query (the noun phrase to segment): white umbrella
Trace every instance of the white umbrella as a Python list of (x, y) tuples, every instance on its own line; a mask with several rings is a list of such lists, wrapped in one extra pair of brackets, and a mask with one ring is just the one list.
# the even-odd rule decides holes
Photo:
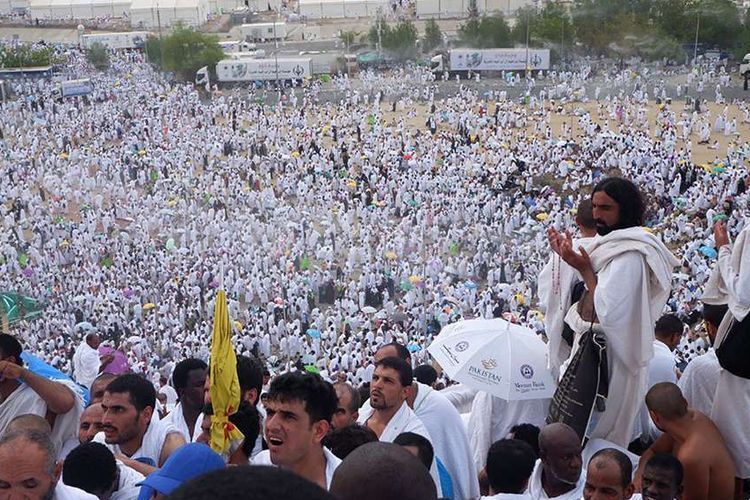
[(551, 398), (555, 391), (556, 387), (553, 377), (547, 368), (546, 347), (542, 340), (530, 329), (499, 319), (475, 319), (454, 323), (444, 328), (427, 350), (451, 378), (477, 390), (482, 390), (505, 400), (525, 400)]
[(365, 306), (360, 310), (366, 314), (373, 314), (377, 312), (377, 311), (374, 307), (370, 306)]

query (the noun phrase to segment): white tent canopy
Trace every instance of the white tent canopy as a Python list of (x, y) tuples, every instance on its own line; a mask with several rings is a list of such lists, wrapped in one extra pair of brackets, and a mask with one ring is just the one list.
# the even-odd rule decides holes
[(160, 26), (166, 27), (181, 23), (187, 26), (199, 26), (207, 21), (209, 10), (208, 0), (133, 0), (130, 10), (131, 27), (136, 28), (152, 28)]
[(383, 13), (387, 12), (389, 4), (388, 0), (299, 0), (299, 14), (310, 19), (331, 18), (346, 18), (369, 17), (374, 16), (378, 14), (378, 9), (381, 9)]
[(0, 15), (11, 13), (15, 9), (25, 9), (29, 8), (29, 0), (0, 0)]
[(48, 19), (86, 19), (98, 17), (122, 17), (127, 14), (130, 8), (130, 0), (30, 0), (29, 5), (31, 18)]
[[(470, 0), (416, 0), (416, 14), (419, 19), (440, 18), (456, 18), (467, 17), (470, 5)], [(518, 8), (533, 5), (533, 0), (476, 0), (476, 5), (477, 9), (480, 14), (491, 14), (500, 12), (507, 17), (513, 17)]]
[(429, 18), (455, 18), (467, 16), (470, 3), (469, 0), (416, 0), (416, 14), (419, 19)]

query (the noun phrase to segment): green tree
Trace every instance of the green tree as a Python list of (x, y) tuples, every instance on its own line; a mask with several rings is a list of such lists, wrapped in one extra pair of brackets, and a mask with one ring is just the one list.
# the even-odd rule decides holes
[(425, 32), (423, 40), (423, 52), (429, 52), (442, 45), (442, 33), (437, 23), (434, 19), (429, 19), (426, 24), (425, 28)]
[(738, 39), (737, 47), (735, 49), (734, 54), (737, 59), (742, 59), (746, 53), (750, 52), (750, 8), (745, 13), (743, 20), (743, 27), (740, 35)]
[(160, 68), (162, 67), (162, 39), (154, 36), (148, 36), (145, 46), (145, 50), (147, 58), (151, 63)]
[(57, 61), (52, 49), (47, 47), (33, 48), (25, 43), (12, 46), (3, 46), (0, 50), (0, 66), (10, 68), (21, 67), (49, 66)]
[(371, 44), (377, 47), (379, 39), (381, 41), (383, 50), (387, 51), (390, 55), (399, 60), (405, 60), (415, 58), (417, 54), (417, 48), (416, 43), (418, 39), (418, 34), (414, 24), (410, 21), (403, 21), (393, 27), (389, 26), (382, 18), (378, 18), (368, 32), (368, 38)]
[(462, 45), (474, 48), (489, 48), (508, 47), (512, 46), (510, 29), (503, 16), (500, 14), (493, 16), (484, 16), (480, 18), (472, 18), (459, 27), (459, 38)]
[(741, 39), (742, 26), (739, 11), (736, 4), (731, 0), (699, 0), (694, 3), (690, 12), (693, 21), (692, 26), (694, 31), (698, 21), (697, 16), (700, 16), (698, 39), (700, 43), (727, 49), (734, 49)]
[(414, 24), (410, 21), (406, 20), (401, 22), (390, 31), (387, 37), (383, 39), (383, 47), (393, 56), (399, 60), (406, 60), (415, 58), (417, 54), (417, 47), (416, 43), (418, 39), (418, 33)]
[[(204, 66), (215, 67), (216, 63), (226, 56), (218, 43), (218, 37), (197, 32), (190, 28), (177, 26), (169, 36), (165, 37), (158, 44), (151, 42), (151, 50), (147, 45), (147, 52), (160, 60), (158, 64), (163, 70), (175, 72), (184, 80), (192, 80), (197, 70)], [(158, 55), (154, 54), (158, 49)]]
[[(511, 30), (511, 40), (516, 44), (525, 44), (527, 36), (527, 27), (529, 32), (529, 40), (531, 41), (533, 28), (537, 26), (539, 17), (534, 6), (527, 6), (517, 9), (515, 17), (515, 23)], [(530, 45), (534, 45), (534, 43), (530, 43)]]
[(572, 45), (574, 32), (572, 22), (565, 8), (559, 3), (550, 2), (545, 5), (535, 20), (535, 24), (531, 27), (532, 37), (536, 39), (541, 40), (547, 44), (555, 45), (559, 44)]
[(344, 31), (340, 32), (339, 37), (348, 52), (350, 48), (355, 42), (356, 38), (359, 34), (359, 32), (351, 31)]
[(104, 71), (110, 67), (110, 58), (106, 48), (100, 42), (96, 42), (89, 47), (86, 55), (88, 62), (94, 66), (97, 70)]
[(615, 24), (615, 17), (625, 10), (622, 2), (618, 0), (577, 0), (572, 9), (572, 15), (573, 25), (576, 37), (585, 50), (598, 54), (606, 54), (611, 43), (618, 39), (622, 28)]
[(654, 24), (661, 33), (677, 41), (684, 43), (694, 40), (695, 31), (697, 18), (696, 14), (691, 12), (692, 7), (689, 0), (662, 0), (655, 2), (651, 12), (651, 16)]
[(387, 22), (382, 18), (378, 17), (373, 25), (370, 29), (368, 33), (368, 38), (372, 46), (376, 47), (381, 40), (384, 46), (385, 42), (390, 33), (391, 29)]

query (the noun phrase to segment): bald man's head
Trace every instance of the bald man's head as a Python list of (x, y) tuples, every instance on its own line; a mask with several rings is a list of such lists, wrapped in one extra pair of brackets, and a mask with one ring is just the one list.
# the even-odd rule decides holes
[(50, 425), (46, 419), (40, 416), (32, 414), (25, 414), (16, 417), (9, 423), (5, 431), (8, 433), (19, 431), (34, 431), (45, 434), (51, 434), (51, 429)]
[(436, 487), (428, 471), (417, 458), (400, 446), (391, 443), (373, 442), (361, 446), (349, 454), (336, 470), (331, 485), (331, 493), (340, 500), (380, 500), (388, 498), (398, 498), (402, 500), (428, 500), (437, 498)]
[(539, 453), (544, 469), (547, 473), (545, 477), (550, 481), (574, 486), (580, 478), (582, 467), (582, 456), (581, 439), (571, 427), (562, 423), (553, 423), (542, 428), (539, 435)]
[(680, 389), (676, 384), (669, 382), (663, 382), (654, 385), (647, 393), (646, 398), (646, 404), (650, 412), (657, 415), (660, 419), (670, 421), (676, 420), (685, 416), (688, 411), (688, 405)]
[(539, 435), (539, 443), (540, 453), (544, 450), (548, 450), (552, 447), (558, 446), (561, 443), (567, 444), (576, 443), (580, 446), (580, 439), (575, 431), (569, 426), (563, 423), (553, 423), (541, 428)]
[(96, 434), (101, 431), (102, 425), (103, 409), (101, 403), (94, 403), (85, 409), (80, 418), (79, 423), (79, 441), (81, 444), (91, 442)]
[(90, 404), (97, 403), (101, 402), (103, 398), (105, 390), (108, 384), (114, 380), (117, 376), (113, 374), (109, 373), (102, 373), (93, 381), (90, 390)]

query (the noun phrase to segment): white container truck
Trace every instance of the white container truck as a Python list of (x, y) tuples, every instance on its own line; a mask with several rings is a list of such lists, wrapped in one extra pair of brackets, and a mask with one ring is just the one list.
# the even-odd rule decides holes
[(287, 80), (298, 80), (313, 77), (312, 60), (308, 58), (281, 58), (230, 60), (223, 60), (218, 62), (216, 66), (216, 74), (220, 83)]
[(254, 42), (262, 41), (285, 40), (287, 32), (286, 22), (272, 22), (268, 23), (242, 24), (237, 28), (245, 41)]
[(230, 40), (228, 41), (220, 41), (219, 45), (226, 54), (247, 52), (255, 49), (255, 45), (244, 41), (236, 40)]
[(106, 48), (115, 50), (128, 49), (140, 49), (144, 48), (149, 34), (148, 32), (124, 32), (120, 33), (109, 33), (85, 34), (81, 36), (81, 43), (82, 47), (88, 49), (95, 43), (100, 43)]
[(440, 73), (447, 71), (451, 73), (472, 71), (473, 72), (500, 71), (549, 70), (550, 64), (550, 49), (504, 49), (451, 49), (447, 55), (441, 54), (431, 58), (431, 67), (433, 72)]
[(59, 96), (64, 98), (69, 97), (82, 96), (91, 93), (93, 89), (90, 79), (80, 79), (76, 80), (70, 80), (61, 82), (57, 89), (57, 93)]

